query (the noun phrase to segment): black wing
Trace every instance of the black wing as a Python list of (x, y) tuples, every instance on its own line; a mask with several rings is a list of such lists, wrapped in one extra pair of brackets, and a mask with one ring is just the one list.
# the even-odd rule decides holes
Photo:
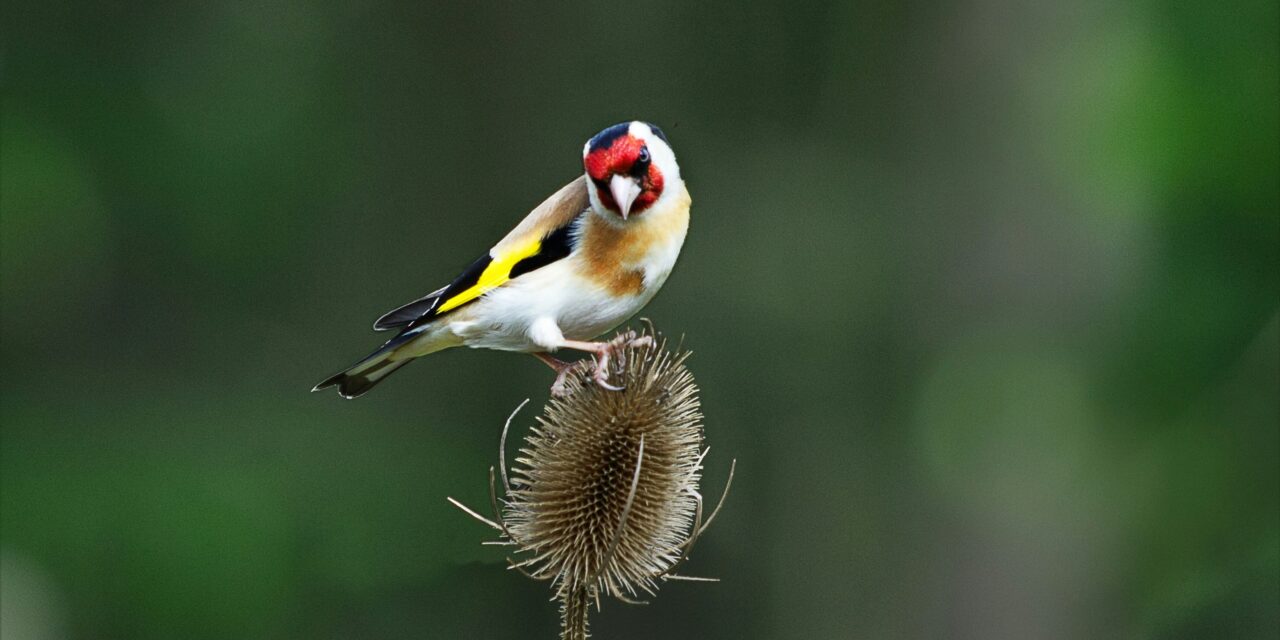
[[(450, 284), (421, 298), (390, 311), (374, 323), (374, 330), (401, 328), (406, 331), (471, 302), (502, 282), (535, 270), (569, 255), (577, 241), (573, 228), (589, 205), (586, 176), (579, 176), (549, 197), (537, 207), (514, 229), (487, 253), (473, 263)], [(496, 258), (507, 272), (485, 274)], [(477, 287), (482, 275), (486, 275), (486, 286)]]
[(386, 313), (375, 321), (373, 328), (377, 331), (383, 331), (407, 325), (431, 311), (441, 297), (449, 287), (445, 286), (419, 299), (401, 306)]
[[(423, 297), (386, 313), (374, 323), (374, 329), (380, 331), (420, 324), (443, 314), (437, 312), (438, 308), (456, 296), (473, 288), (494, 259), (491, 255), (486, 255), (474, 262), (450, 284)], [(574, 226), (582, 215), (553, 230), (542, 239), (536, 252), (514, 263), (504, 279), (513, 279), (562, 259), (570, 254), (577, 242)]]

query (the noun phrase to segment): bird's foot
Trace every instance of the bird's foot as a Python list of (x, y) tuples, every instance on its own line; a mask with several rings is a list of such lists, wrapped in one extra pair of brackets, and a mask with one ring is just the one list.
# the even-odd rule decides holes
[(569, 375), (574, 366), (570, 366), (558, 371), (554, 382), (549, 391), (553, 397), (565, 397), (571, 394), (567, 385)]
[(597, 364), (593, 377), (596, 383), (603, 388), (613, 391), (622, 391), (626, 387), (613, 385), (609, 382), (610, 366), (610, 360), (615, 358), (621, 368), (625, 368), (627, 364), (627, 348), (652, 348), (656, 343), (651, 335), (638, 336), (634, 331), (628, 330), (620, 334), (607, 342), (601, 343), (596, 351)]
[(646, 335), (640, 336), (633, 330), (627, 330), (612, 338), (607, 344), (613, 356), (617, 359), (618, 363), (621, 367), (625, 368), (627, 363), (626, 349), (642, 347), (651, 348), (656, 344), (652, 336)]
[(552, 397), (563, 397), (569, 395), (568, 382), (570, 375), (579, 364), (578, 362), (565, 362), (546, 353), (534, 353), (533, 355), (553, 369), (556, 373), (556, 378), (550, 390)]
[(625, 356), (621, 356), (621, 351), (613, 340), (609, 342), (600, 343), (595, 353), (596, 365), (593, 375), (594, 381), (602, 388), (612, 391), (622, 391), (625, 387), (612, 385), (609, 381), (610, 367), (610, 360), (617, 354), (620, 362), (624, 362)]
[[(592, 373), (592, 380), (602, 388), (612, 391), (622, 391), (625, 387), (612, 384), (609, 380), (612, 362), (616, 360), (622, 367), (626, 367), (626, 349), (631, 348), (651, 348), (656, 345), (654, 338), (648, 335), (638, 335), (633, 331), (628, 330), (605, 342), (565, 341), (563, 346), (592, 353), (595, 357), (595, 366)], [(545, 353), (535, 353), (534, 355), (556, 371), (557, 377), (551, 389), (552, 396), (562, 397), (569, 394), (568, 379), (574, 368), (581, 363), (561, 361)]]

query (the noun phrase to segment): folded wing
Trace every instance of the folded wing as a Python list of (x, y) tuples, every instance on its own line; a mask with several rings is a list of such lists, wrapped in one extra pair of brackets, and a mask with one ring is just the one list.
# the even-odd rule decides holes
[(555, 193), (536, 208), (484, 256), (474, 262), (447, 286), (385, 314), (374, 323), (375, 330), (385, 330), (400, 327), (416, 327), (468, 304), (510, 280), (552, 263), (570, 254), (576, 241), (575, 225), (589, 204), (585, 177), (579, 177)]

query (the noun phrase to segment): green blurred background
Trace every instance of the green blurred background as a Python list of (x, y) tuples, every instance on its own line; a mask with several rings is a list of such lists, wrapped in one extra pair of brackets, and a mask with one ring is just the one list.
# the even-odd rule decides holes
[(693, 348), (712, 449), (703, 493), (716, 497), (732, 457), (739, 461), (735, 492), (686, 571), (724, 579), (719, 585), (669, 583), (648, 608), (610, 602), (592, 619), (599, 638), (1274, 638), (1280, 625), (1280, 24), (1276, 2), (903, 2), (560, 4), (538, 8), (486, 5), (8, 1), (4, 4), (0, 138), (2, 425), (0, 564), (3, 638), (555, 638), (558, 620), (545, 587), (503, 570), (501, 549), (479, 546), (491, 533), (446, 504), (447, 494), (481, 506), (502, 420), (523, 397), (542, 403), (552, 377), (533, 357), (455, 350), (414, 365), (357, 402), (307, 390), (375, 346), (374, 317), (445, 282), (542, 198), (578, 173), (582, 141), (612, 122), (643, 117), (667, 129), (695, 201), (691, 232), (677, 271), (645, 314)]

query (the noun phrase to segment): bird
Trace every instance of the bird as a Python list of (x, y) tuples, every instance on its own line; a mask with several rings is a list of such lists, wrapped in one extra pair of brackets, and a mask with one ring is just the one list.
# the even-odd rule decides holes
[(484, 254), (446, 285), (382, 315), (372, 326), (375, 331), (398, 330), (396, 335), (353, 366), (316, 384), (312, 392), (333, 387), (346, 399), (358, 397), (416, 358), (459, 346), (532, 354), (555, 371), (552, 395), (568, 394), (568, 377), (577, 363), (564, 362), (551, 354), (565, 348), (595, 355), (594, 382), (609, 390), (622, 390), (609, 382), (609, 364), (624, 346), (652, 345), (652, 337), (626, 332), (609, 341), (595, 339), (614, 329), (644, 308), (669, 278), (687, 235), (691, 199), (666, 134), (657, 126), (637, 119), (607, 127), (584, 143), (582, 154), (582, 174), (548, 197)]

